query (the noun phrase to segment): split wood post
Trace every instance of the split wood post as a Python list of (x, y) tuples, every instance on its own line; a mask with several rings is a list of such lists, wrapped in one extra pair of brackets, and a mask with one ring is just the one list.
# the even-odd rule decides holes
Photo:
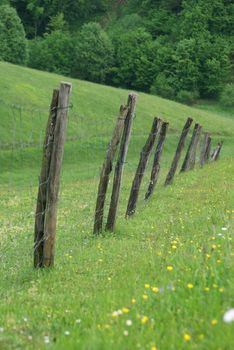
[(208, 132), (205, 132), (204, 135), (203, 141), (201, 145), (200, 163), (201, 168), (206, 162), (206, 152), (208, 144), (209, 137), (210, 137)]
[(124, 124), (127, 114), (128, 110), (128, 106), (121, 106), (119, 116), (117, 120), (111, 141), (108, 146), (107, 152), (106, 153), (106, 157), (103, 164), (100, 176), (100, 180), (98, 190), (95, 213), (95, 217), (93, 233), (96, 234), (101, 232), (103, 223), (104, 206), (105, 202), (107, 189), (109, 181), (109, 177), (112, 170), (112, 163), (119, 143), (123, 132)]
[(211, 148), (211, 137), (209, 136), (207, 141), (207, 145), (205, 153), (205, 158), (204, 156), (205, 162), (206, 163), (208, 162), (210, 158)]
[(105, 230), (109, 231), (113, 231), (115, 226), (116, 219), (119, 201), (120, 191), (121, 184), (124, 166), (125, 161), (128, 150), (129, 142), (130, 139), (133, 120), (135, 113), (136, 104), (137, 96), (134, 94), (129, 94), (128, 101), (128, 112), (126, 118), (122, 137), (117, 161), (115, 169), (115, 173), (113, 183), (112, 193), (110, 206)]
[(136, 206), (139, 194), (140, 187), (148, 161), (150, 154), (155, 143), (156, 137), (158, 133), (161, 124), (161, 120), (158, 118), (154, 118), (150, 133), (144, 146), (140, 154), (140, 159), (138, 165), (132, 185), (130, 194), (128, 202), (126, 214), (127, 215), (124, 216), (129, 217), (135, 213)]
[(54, 132), (53, 148), (51, 158), (49, 176), (47, 187), (46, 206), (45, 218), (44, 225), (44, 237), (43, 256), (43, 260), (42, 267), (48, 267), (53, 266), (54, 262), (56, 229), (58, 196), (59, 190), (61, 169), (64, 151), (64, 147), (68, 118), (69, 99), (71, 90), (71, 83), (62, 82), (60, 85), (58, 102), (56, 122)]
[(56, 121), (59, 90), (54, 90), (50, 107), (50, 112), (47, 125), (45, 138), (43, 146), (43, 154), (42, 161), (41, 172), (39, 180), (39, 185), (37, 203), (35, 219), (34, 244), (34, 267), (37, 268), (42, 267), (43, 257), (44, 233), (44, 223), (46, 207), (46, 200), (47, 186), (49, 175), (51, 157), (53, 145), (54, 131)]
[(147, 200), (152, 194), (154, 190), (158, 180), (160, 169), (160, 161), (164, 143), (166, 136), (169, 124), (170, 123), (164, 122), (163, 121), (161, 128), (158, 143), (157, 145), (155, 154), (152, 168), (150, 182), (147, 191), (145, 195), (145, 200)]
[(200, 126), (197, 122), (194, 127), (194, 128), (190, 144), (189, 144), (187, 152), (183, 163), (181, 168), (180, 172), (185, 172), (193, 168), (195, 164), (196, 152), (197, 145), (199, 140), (199, 135), (201, 128), (201, 124)]
[(212, 162), (213, 161), (217, 161), (219, 157), (222, 147), (223, 143), (223, 141), (219, 143), (218, 144), (213, 153), (211, 157)]
[(174, 176), (176, 172), (181, 155), (181, 153), (184, 147), (185, 140), (189, 131), (191, 125), (193, 121), (193, 119), (192, 118), (188, 118), (185, 124), (180, 137), (178, 145), (176, 151), (175, 155), (172, 162), (171, 167), (168, 173), (167, 177), (165, 181), (165, 186), (166, 186), (172, 183)]

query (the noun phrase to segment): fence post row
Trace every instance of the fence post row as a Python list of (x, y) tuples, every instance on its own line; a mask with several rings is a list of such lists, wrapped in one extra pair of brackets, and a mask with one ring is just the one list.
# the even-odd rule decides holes
[(129, 94), (128, 101), (128, 110), (127, 115), (125, 121), (123, 133), (122, 137), (117, 161), (115, 169), (111, 199), (108, 216), (106, 225), (105, 229), (108, 231), (113, 231), (115, 226), (116, 219), (119, 201), (120, 191), (121, 184), (124, 166), (125, 161), (128, 150), (128, 147), (131, 134), (133, 120), (135, 113), (136, 104), (137, 96), (134, 94)]
[(93, 233), (96, 234), (101, 232), (103, 224), (104, 206), (105, 202), (107, 189), (109, 181), (109, 177), (112, 170), (112, 163), (119, 143), (123, 132), (124, 124), (128, 111), (128, 106), (121, 106), (119, 116), (117, 120), (113, 134), (106, 153), (106, 157), (103, 164), (100, 176), (100, 180), (98, 190), (95, 213), (95, 217)]
[(201, 124), (200, 126), (197, 122), (194, 127), (194, 128), (190, 144), (189, 144), (187, 152), (183, 163), (181, 168), (180, 172), (184, 172), (194, 168), (196, 156), (196, 149), (198, 144), (201, 128)]
[(71, 89), (71, 83), (61, 82), (59, 92), (54, 92), (52, 102), (52, 106), (47, 128), (44, 149), (41, 173), (41, 181), (46, 180), (39, 184), (38, 198), (35, 227), (35, 239), (34, 262), (34, 267), (48, 267), (53, 266), (54, 262), (55, 244), (57, 212), (58, 195), (59, 191), (61, 167), (63, 158), (65, 138), (67, 126), (68, 116), (69, 100)]
[(166, 186), (172, 183), (174, 176), (176, 172), (181, 155), (181, 153), (184, 147), (185, 140), (189, 131), (191, 125), (193, 121), (193, 119), (192, 118), (188, 118), (185, 124), (180, 137), (179, 141), (174, 158), (173, 159), (172, 164), (165, 181), (165, 186)]
[(147, 191), (145, 195), (145, 200), (147, 200), (152, 194), (154, 190), (158, 180), (160, 169), (160, 161), (163, 148), (167, 132), (169, 124), (170, 123), (164, 122), (163, 121), (161, 128), (158, 143), (156, 149), (152, 168), (150, 182)]
[(132, 185), (130, 194), (128, 202), (126, 214), (125, 216), (128, 217), (134, 214), (136, 207), (137, 202), (140, 188), (141, 184), (144, 174), (148, 161), (150, 155), (152, 150), (155, 143), (156, 137), (158, 133), (159, 129), (161, 125), (161, 120), (158, 118), (154, 118), (150, 133), (144, 146), (140, 154), (140, 159), (138, 165)]

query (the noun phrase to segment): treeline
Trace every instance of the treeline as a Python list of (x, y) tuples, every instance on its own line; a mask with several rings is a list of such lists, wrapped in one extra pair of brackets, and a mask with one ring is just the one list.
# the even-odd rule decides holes
[(31, 67), (101, 83), (148, 92), (191, 104), (199, 98), (221, 98), (226, 105), (234, 105), (233, 67), (234, 59), (234, 0), (117, 0), (23, 0), (0, 1), (0, 58), (11, 62), (26, 64)]

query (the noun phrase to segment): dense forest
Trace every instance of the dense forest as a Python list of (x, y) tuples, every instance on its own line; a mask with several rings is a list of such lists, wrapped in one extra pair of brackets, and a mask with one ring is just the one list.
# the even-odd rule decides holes
[(58, 73), (95, 82), (143, 91), (190, 104), (200, 98), (220, 98), (226, 106), (234, 104), (234, 0), (78, 0), (0, 0), (0, 59), (19, 64), (24, 64), (34, 68)]

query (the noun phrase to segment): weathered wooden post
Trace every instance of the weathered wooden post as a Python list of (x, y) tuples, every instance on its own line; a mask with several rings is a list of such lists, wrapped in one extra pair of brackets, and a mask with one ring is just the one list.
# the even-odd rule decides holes
[[(36, 267), (48, 267), (53, 266), (54, 262), (55, 243), (57, 212), (57, 208), (61, 169), (63, 157), (66, 130), (67, 126), (68, 116), (69, 100), (71, 88), (71, 84), (69, 83), (62, 82), (59, 91), (57, 99), (57, 104), (52, 107), (52, 112), (48, 124), (45, 141), (46, 140), (50, 141), (45, 146), (42, 165), (41, 175), (43, 175), (40, 180), (45, 180), (45, 183), (41, 182), (38, 195), (39, 199), (37, 206), (35, 230), (35, 242), (34, 265)], [(54, 102), (56, 99), (57, 93), (54, 91)], [(37, 211), (41, 209), (43, 210), (41, 212)]]
[(152, 168), (150, 182), (147, 191), (145, 195), (145, 200), (147, 200), (152, 194), (154, 190), (158, 180), (160, 169), (160, 161), (163, 148), (169, 124), (170, 123), (164, 122), (163, 121), (161, 128), (158, 143), (157, 145)]
[(199, 139), (199, 138), (201, 127), (197, 122), (194, 127), (194, 128), (190, 144), (189, 144), (187, 152), (183, 163), (181, 168), (180, 172), (184, 172), (189, 170), (193, 168), (195, 164), (196, 154), (196, 150)]
[(223, 141), (222, 141), (219, 143), (218, 144), (212, 154), (211, 159), (213, 161), (217, 161), (219, 158), (221, 150), (223, 145)]
[(128, 148), (131, 132), (133, 120), (135, 113), (135, 111), (137, 96), (133, 94), (129, 94), (128, 101), (128, 112), (126, 118), (122, 137), (117, 161), (115, 169), (115, 173), (113, 183), (111, 201), (109, 209), (108, 217), (105, 230), (109, 231), (113, 231), (115, 226), (116, 219), (119, 201), (120, 191), (121, 184), (124, 166), (125, 161), (128, 150)]
[(209, 136), (207, 141), (207, 145), (204, 158), (205, 159), (205, 163), (206, 163), (208, 162), (210, 158), (211, 148), (211, 137)]
[(136, 207), (137, 202), (140, 188), (141, 184), (144, 174), (148, 161), (150, 154), (155, 143), (156, 137), (158, 133), (161, 124), (161, 120), (158, 118), (154, 118), (150, 133), (142, 150), (140, 154), (140, 159), (138, 165), (132, 185), (130, 194), (128, 202), (126, 214), (127, 215), (124, 216), (129, 217), (134, 214)]
[(50, 165), (51, 157), (53, 146), (54, 134), (54, 130), (56, 121), (57, 113), (58, 100), (59, 90), (55, 90), (54, 89), (50, 108), (50, 112), (47, 125), (45, 138), (43, 146), (43, 154), (42, 161), (41, 172), (39, 180), (39, 185), (36, 211), (35, 222), (34, 245), (34, 267), (42, 267), (43, 259), (44, 233), (44, 223), (46, 208), (46, 201), (47, 187), (49, 176)]
[(124, 124), (127, 114), (128, 110), (128, 106), (121, 106), (120, 111), (112, 137), (111, 141), (108, 146), (107, 152), (106, 153), (106, 157), (103, 164), (100, 176), (100, 180), (98, 190), (95, 213), (94, 230), (93, 229), (94, 234), (100, 233), (102, 231), (103, 219), (104, 207), (109, 179), (112, 168), (112, 163), (119, 143), (123, 132)]
[(209, 136), (210, 137), (208, 132), (206, 132), (205, 131), (204, 136), (201, 146), (200, 163), (201, 168), (206, 162), (206, 153), (209, 140)]
[(181, 155), (181, 153), (184, 147), (185, 140), (189, 131), (191, 125), (193, 121), (193, 119), (192, 118), (188, 118), (185, 124), (180, 137), (179, 142), (177, 146), (176, 152), (174, 157), (169, 171), (165, 181), (165, 186), (166, 186), (172, 183), (174, 176), (176, 172)]

